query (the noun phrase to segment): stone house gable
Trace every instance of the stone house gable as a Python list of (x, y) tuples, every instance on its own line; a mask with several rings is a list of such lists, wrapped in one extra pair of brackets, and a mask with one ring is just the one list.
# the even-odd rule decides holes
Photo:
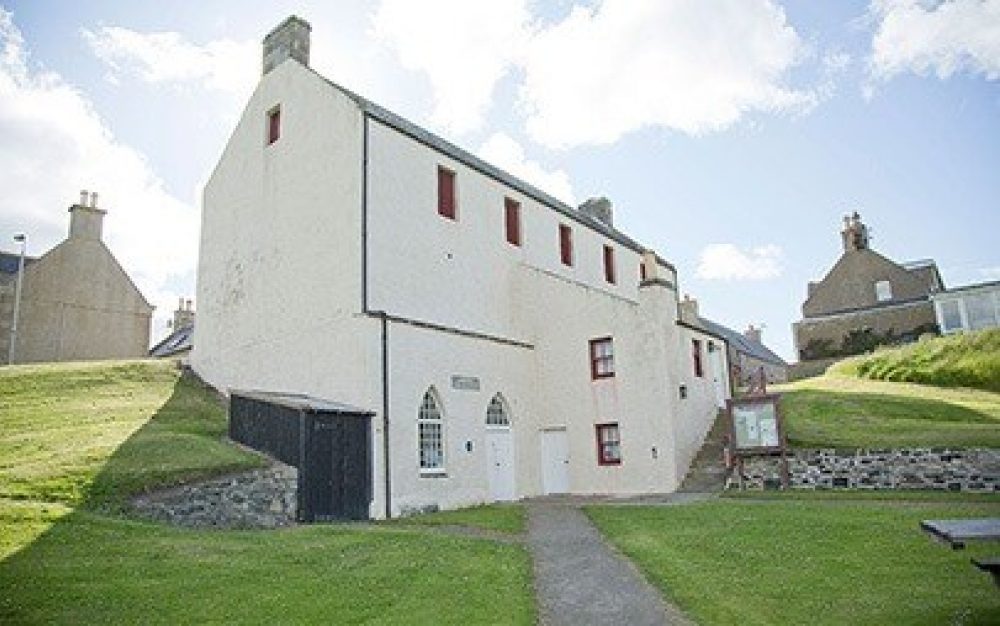
[[(931, 289), (925, 278), (908, 270), (870, 249), (846, 251), (821, 282), (810, 285), (810, 293), (802, 307), (803, 317), (809, 318), (893, 303), (905, 302), (927, 297)], [(891, 298), (880, 302), (876, 295), (876, 284), (880, 281), (887, 281), (891, 287)]]

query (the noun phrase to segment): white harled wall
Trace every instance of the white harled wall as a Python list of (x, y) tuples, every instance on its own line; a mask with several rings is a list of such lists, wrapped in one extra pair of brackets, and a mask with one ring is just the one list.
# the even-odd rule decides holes
[[(499, 391), (510, 406), (518, 498), (542, 493), (540, 431), (557, 426), (567, 427), (571, 493), (645, 493), (675, 490), (714, 415), (714, 390), (692, 381), (686, 403), (676, 394), (690, 355), (676, 321), (677, 291), (659, 283), (638, 287), (639, 254), (376, 120), (368, 121), (367, 229), (362, 229), (362, 174), (365, 116), (353, 100), (295, 61), (287, 61), (262, 78), (205, 189), (198, 291), (199, 311), (192, 365), (206, 380), (222, 390), (247, 388), (307, 393), (373, 410), (374, 517), (384, 515), (381, 321), (362, 309), (362, 231), (367, 238), (368, 309), (389, 314), (387, 345), (393, 514), (434, 505), (449, 508), (489, 501), (484, 419), (489, 400)], [(443, 402), (446, 475), (432, 478), (420, 475), (416, 423), (421, 397), (433, 385)], [(601, 467), (597, 462), (595, 423), (618, 422), (622, 439), (622, 465)], [(589, 339), (606, 336), (614, 338), (616, 374), (611, 380), (591, 381)], [(456, 171), (459, 219), (451, 221), (436, 214), (437, 165)], [(504, 238), (504, 196), (522, 203), (522, 246), (511, 246)], [(558, 225), (573, 228), (574, 266), (560, 263)], [(265, 146), (266, 116), (276, 106), (281, 106), (281, 139)], [(617, 284), (604, 281), (603, 245), (615, 248)], [(480, 391), (452, 389), (453, 375), (477, 378)], [(657, 269), (676, 285), (672, 271), (662, 265)], [(423, 322), (452, 330), (420, 327)]]

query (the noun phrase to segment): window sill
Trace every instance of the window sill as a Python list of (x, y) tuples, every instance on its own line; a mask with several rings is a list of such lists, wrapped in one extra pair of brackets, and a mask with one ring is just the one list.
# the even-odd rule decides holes
[(446, 478), (447, 474), (446, 470), (442, 468), (443, 469), (420, 469), (420, 478)]

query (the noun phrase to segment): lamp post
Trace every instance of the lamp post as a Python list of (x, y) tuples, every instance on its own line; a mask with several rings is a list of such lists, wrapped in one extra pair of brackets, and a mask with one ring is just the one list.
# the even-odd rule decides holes
[(16, 284), (12, 326), (11, 327), (8, 356), (8, 365), (13, 363), (17, 335), (17, 331), (24, 266), (26, 247), (26, 235), (22, 233), (14, 235), (14, 241), (21, 244), (21, 248), (18, 267), (18, 271)]

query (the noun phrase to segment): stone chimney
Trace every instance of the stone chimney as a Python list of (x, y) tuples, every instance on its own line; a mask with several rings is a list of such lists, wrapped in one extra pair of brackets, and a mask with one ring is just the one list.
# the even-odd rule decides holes
[(841, 232), (843, 244), (845, 252), (856, 251), (867, 249), (869, 245), (869, 239), (868, 228), (862, 221), (858, 212), (854, 212), (852, 215), (843, 217), (844, 226)]
[(102, 240), (103, 218), (107, 212), (97, 207), (98, 194), (82, 190), (80, 194), (80, 202), (68, 208), (71, 215), (69, 237), (75, 239), (81, 239)]
[(289, 17), (270, 32), (263, 40), (263, 58), (262, 75), (265, 75), (287, 59), (291, 58), (308, 67), (309, 63), (310, 39), (311, 27), (309, 23), (294, 15)]
[(698, 303), (696, 299), (691, 298), (688, 294), (684, 294), (684, 299), (678, 303), (680, 320), (690, 324), (697, 324), (699, 319)]
[(174, 313), (171, 327), (175, 330), (193, 325), (194, 321), (195, 313), (192, 307), (192, 302), (190, 299), (186, 300), (182, 296), (179, 300), (178, 308)]
[(613, 207), (611, 201), (605, 197), (595, 197), (587, 200), (579, 206), (579, 211), (587, 215), (596, 219), (609, 227), (613, 227)]
[(761, 337), (762, 329), (754, 327), (751, 323), (744, 332), (744, 336), (750, 341), (758, 344), (762, 344)]

